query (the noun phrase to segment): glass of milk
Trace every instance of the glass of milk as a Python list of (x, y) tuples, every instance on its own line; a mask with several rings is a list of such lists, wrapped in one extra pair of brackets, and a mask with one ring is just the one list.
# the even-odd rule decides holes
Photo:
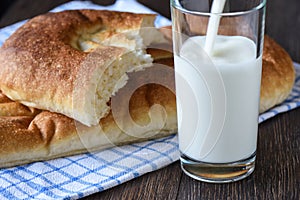
[(212, 0), (171, 0), (171, 10), (173, 33), (173, 46), (175, 66), (175, 75), (177, 106), (178, 128), (181, 167), (186, 174), (198, 180), (215, 183), (233, 182), (247, 177), (254, 171), (256, 154), (259, 108), (260, 88), (262, 64), (262, 56), (264, 29), (265, 9), (266, 0)]

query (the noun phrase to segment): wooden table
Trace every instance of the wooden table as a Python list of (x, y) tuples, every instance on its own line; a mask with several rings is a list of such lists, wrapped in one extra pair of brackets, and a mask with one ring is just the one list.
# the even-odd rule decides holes
[[(238, 182), (227, 184), (210, 184), (197, 181), (187, 176), (182, 172), (178, 161), (162, 169), (152, 172), (113, 188), (107, 190), (84, 198), (85, 199), (191, 199), (300, 199), (300, 108), (281, 114), (264, 122), (259, 125), (259, 132), (257, 153), (256, 170), (251, 176)], [(300, 0), (273, 0), (268, 2), (267, 8), (266, 29), (266, 33), (272, 37), (289, 52), (294, 61), (300, 62)], [(28, 18), (47, 11), (69, 0), (45, 0), (41, 1), (31, 0), (16, 0), (2, 17), (0, 21), (0, 28), (20, 20)], [(169, 0), (163, 0), (159, 2), (151, 0), (140, 0), (140, 1), (168, 17), (170, 16), (169, 5)], [(101, 4), (110, 4), (114, 0), (94, 0), (94, 2)]]

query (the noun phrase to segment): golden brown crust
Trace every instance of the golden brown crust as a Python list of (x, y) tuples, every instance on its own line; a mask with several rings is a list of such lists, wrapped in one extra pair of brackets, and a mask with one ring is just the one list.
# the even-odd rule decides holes
[(288, 54), (283, 48), (267, 35), (265, 37), (263, 56), (262, 78), (261, 82), (260, 105), (260, 111), (261, 113), (269, 109), (285, 100), (289, 95), (294, 84), (295, 78), (295, 71), (291, 57)]
[[(90, 39), (91, 34), (98, 33), (98, 39), (103, 40), (115, 34), (119, 31), (130, 30), (139, 28), (149, 16), (154, 19), (154, 15), (148, 14), (137, 14), (121, 12), (88, 10), (73, 10), (56, 13), (49, 13), (35, 17), (27, 22), (6, 40), (0, 50), (0, 61), (1, 65), (0, 76), (0, 87), (2, 91), (12, 99), (29, 106), (61, 113), (71, 117), (83, 115), (80, 109), (76, 110), (78, 106), (73, 107), (73, 100), (74, 90), (84, 94), (91, 83), (81, 78), (78, 86), (78, 76), (90, 80), (93, 75), (100, 71), (104, 71), (109, 63), (120, 58), (127, 50), (121, 47), (109, 46), (104, 46), (97, 49), (97, 63), (87, 63), (91, 57), (90, 53), (82, 51), (80, 44), (85, 42), (86, 38)], [(82, 95), (85, 99), (87, 95)]]
[[(109, 115), (102, 119), (98, 126), (87, 127), (72, 119), (57, 113), (30, 108), (8, 99), (8, 98), (0, 92), (0, 108), (5, 105), (7, 112), (0, 109), (1, 116), (0, 117), (0, 155), (1, 159), (0, 163), (0, 167), (8, 167), (40, 160), (44, 160), (91, 151), (99, 150), (116, 145), (121, 145), (169, 135), (177, 131), (176, 104), (174, 92), (174, 88), (173, 73), (164, 74), (164, 81), (170, 81), (171, 90), (158, 84), (148, 84), (146, 80), (150, 77), (162, 77), (157, 75), (166, 71), (154, 70), (155, 67), (129, 74), (130, 78), (128, 84), (117, 93), (112, 100), (115, 104), (110, 106), (113, 108)], [(163, 126), (157, 128), (157, 123), (150, 124), (149, 129), (140, 129), (140, 127), (147, 126), (151, 121), (149, 115), (150, 108), (157, 103), (165, 108), (165, 116)], [(119, 117), (124, 117), (129, 107), (130, 116), (135, 124), (128, 123), (129, 118), (123, 119), (123, 125), (115, 119)], [(170, 59), (160, 59), (155, 63), (162, 63), (166, 68), (167, 64), (172, 66), (172, 58)], [(16, 114), (16, 108), (23, 110), (24, 108), (32, 112), (25, 112), (21, 115)], [(160, 119), (160, 112), (154, 112), (151, 119)], [(130, 87), (138, 84), (142, 86), (135, 91)], [(129, 105), (123, 105), (128, 97), (130, 98)], [(170, 71), (173, 72), (173, 68), (167, 67)], [(113, 115), (114, 109), (116, 112), (118, 116)], [(164, 54), (164, 51), (158, 51)]]

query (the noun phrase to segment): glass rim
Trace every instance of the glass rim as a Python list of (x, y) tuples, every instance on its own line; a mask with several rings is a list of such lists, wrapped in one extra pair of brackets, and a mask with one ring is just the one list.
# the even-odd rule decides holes
[(199, 15), (207, 16), (216, 15), (223, 17), (230, 16), (238, 16), (248, 14), (253, 12), (258, 11), (265, 7), (266, 5), (267, 0), (262, 0), (259, 4), (255, 6), (250, 9), (243, 11), (228, 12), (218, 13), (203, 12), (199, 11), (194, 11), (186, 9), (181, 6), (178, 1), (180, 0), (171, 0), (171, 6), (172, 6), (188, 14)]

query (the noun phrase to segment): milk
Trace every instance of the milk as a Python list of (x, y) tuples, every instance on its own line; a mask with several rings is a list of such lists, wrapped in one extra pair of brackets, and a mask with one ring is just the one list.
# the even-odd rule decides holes
[(258, 126), (258, 114), (262, 60), (261, 56), (256, 59), (256, 46), (253, 41), (245, 37), (237, 36), (222, 36), (218, 35), (215, 40), (213, 49), (209, 57), (204, 50), (206, 36), (197, 36), (189, 38), (183, 43), (179, 52), (174, 56), (175, 66), (176, 91), (177, 103), (179, 142), (179, 146), (181, 153), (190, 158), (198, 161), (214, 163), (221, 163), (232, 162), (247, 158), (255, 152)]
[(220, 15), (214, 13), (222, 13), (225, 5), (226, 0), (218, 0), (216, 1), (214, 0), (212, 4), (211, 13), (213, 13), (210, 17), (209, 20), (207, 30), (207, 37), (205, 43), (205, 47), (204, 47), (207, 54), (210, 55), (213, 49), (215, 41), (216, 36), (217, 36), (219, 24), (221, 19)]

